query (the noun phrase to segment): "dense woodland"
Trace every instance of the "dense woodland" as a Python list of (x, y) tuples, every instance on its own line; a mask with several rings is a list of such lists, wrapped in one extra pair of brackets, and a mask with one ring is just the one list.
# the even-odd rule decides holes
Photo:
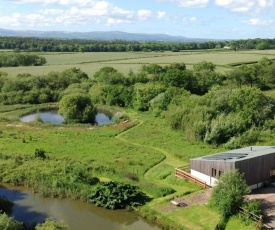
[(243, 145), (247, 145), (257, 142), (263, 136), (275, 128), (274, 116), (275, 108), (275, 99), (266, 95), (264, 91), (275, 89), (274, 75), (275, 71), (275, 64), (267, 58), (262, 58), (257, 64), (243, 65), (223, 74), (216, 71), (216, 66), (212, 63), (204, 61), (194, 65), (193, 70), (188, 70), (184, 63), (175, 63), (164, 66), (153, 64), (145, 65), (136, 73), (130, 72), (125, 76), (112, 67), (105, 67), (96, 72), (93, 79), (88, 78), (87, 74), (76, 68), (69, 69), (62, 72), (51, 72), (47, 75), (35, 76), (28, 74), (20, 74), (14, 79), (8, 78), (5, 73), (1, 72), (0, 77), (0, 104), (35, 104), (61, 101), (64, 96), (72, 94), (76, 95), (90, 95), (92, 103), (131, 108), (140, 111), (150, 111), (153, 115), (165, 118), (173, 130), (184, 130), (190, 140), (203, 141), (215, 145), (225, 144), (229, 148), (235, 148)]
[(112, 41), (69, 39), (55, 39), (51, 38), (45, 39), (29, 37), (24, 38), (20, 37), (0, 37), (0, 49), (17, 49), (27, 51), (36, 52), (40, 51), (45, 52), (123, 52), (136, 51), (134, 52), (143, 51), (172, 51), (177, 52), (181, 50), (213, 49), (218, 48), (222, 48), (227, 45), (229, 45), (231, 49), (259, 49), (257, 50), (271, 49), (275, 49), (275, 39), (252, 39), (232, 41), (218, 41), (196, 42), (144, 42), (128, 41), (116, 40)]

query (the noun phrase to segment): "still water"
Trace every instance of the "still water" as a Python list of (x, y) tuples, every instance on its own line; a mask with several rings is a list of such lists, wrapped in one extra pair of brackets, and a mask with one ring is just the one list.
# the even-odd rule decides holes
[[(37, 113), (30, 114), (22, 117), (20, 120), (20, 121), (25, 122), (31, 122), (37, 120), (38, 115), (44, 123), (48, 122), (54, 124), (61, 124), (64, 122), (64, 118), (56, 111), (54, 110), (52, 111), (45, 111)], [(112, 122), (112, 118), (111, 118), (110, 114), (109, 114), (99, 111), (96, 115), (95, 119), (96, 123), (100, 126), (100, 125), (107, 124)]]
[(161, 230), (158, 227), (145, 221), (134, 212), (123, 210), (112, 210), (96, 207), (94, 205), (75, 200), (51, 198), (45, 198), (37, 194), (33, 194), (30, 189), (23, 187), (15, 187), (11, 185), (2, 183), (0, 186), (0, 195), (7, 197), (7, 199), (13, 202), (14, 204), (12, 216), (19, 221), (23, 221), (30, 227), (33, 223), (42, 222), (50, 216), (59, 221), (63, 220), (69, 226), (69, 230), (137, 230)]

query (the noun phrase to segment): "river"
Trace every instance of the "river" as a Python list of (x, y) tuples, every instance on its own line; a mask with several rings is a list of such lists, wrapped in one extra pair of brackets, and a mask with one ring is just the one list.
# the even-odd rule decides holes
[(132, 211), (122, 210), (109, 210), (104, 208), (100, 208), (90, 204), (77, 200), (50, 198), (46, 198), (32, 193), (31, 189), (20, 186), (19, 187), (15, 187), (9, 184), (0, 183), (0, 195), (5, 196), (6, 198), (14, 203), (12, 215), (16, 220), (25, 222), (29, 226), (38, 222), (44, 222), (45, 218), (52, 217), (59, 221), (63, 220), (69, 226), (69, 230), (117, 230), (121, 229), (134, 230), (159, 230), (160, 228), (153, 224), (149, 223)]

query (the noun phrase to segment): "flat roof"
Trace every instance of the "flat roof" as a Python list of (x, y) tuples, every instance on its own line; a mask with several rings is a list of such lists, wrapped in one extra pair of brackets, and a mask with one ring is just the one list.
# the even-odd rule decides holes
[(250, 147), (241, 148), (215, 154), (205, 156), (191, 159), (192, 160), (215, 161), (225, 161), (232, 162), (244, 160), (256, 157), (270, 154), (275, 153), (275, 146), (248, 146)]

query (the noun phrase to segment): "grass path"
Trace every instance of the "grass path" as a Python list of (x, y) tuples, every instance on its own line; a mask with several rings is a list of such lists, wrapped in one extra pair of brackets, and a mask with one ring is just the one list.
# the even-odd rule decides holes
[(126, 143), (131, 144), (135, 146), (145, 147), (156, 151), (161, 153), (164, 157), (162, 161), (159, 162), (145, 172), (144, 176), (145, 180), (149, 178), (152, 171), (161, 164), (166, 164), (176, 167), (183, 164), (182, 163), (182, 162), (173, 156), (167, 151), (163, 149), (157, 147), (151, 146), (146, 145), (131, 141), (127, 140), (128, 139), (124, 137), (128, 134), (126, 133), (130, 132), (133, 129), (137, 128), (145, 123), (141, 119), (138, 124), (130, 129), (127, 130), (123, 132), (116, 136), (116, 138)]

